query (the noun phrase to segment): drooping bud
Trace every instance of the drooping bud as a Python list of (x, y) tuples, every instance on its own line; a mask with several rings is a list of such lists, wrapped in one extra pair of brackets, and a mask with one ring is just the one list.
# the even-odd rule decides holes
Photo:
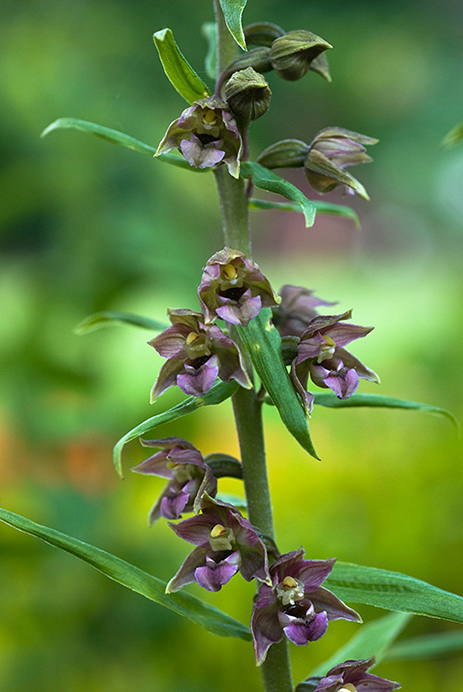
[(252, 67), (257, 71), (262, 73), (270, 71), (273, 69), (270, 59), (270, 48), (266, 46), (260, 46), (241, 54), (230, 63), (226, 69), (226, 76), (229, 77), (237, 70), (242, 70), (248, 67)]
[(261, 23), (254, 23), (247, 26), (243, 29), (247, 45), (265, 46), (270, 47), (275, 39), (285, 35), (286, 32), (279, 26), (275, 24), (267, 22), (263, 22)]
[(277, 142), (269, 146), (261, 153), (257, 159), (258, 163), (267, 168), (271, 169), (283, 167), (303, 167), (308, 154), (310, 150), (310, 145), (300, 140), (294, 139), (285, 139)]
[(235, 72), (226, 84), (224, 92), (227, 103), (234, 115), (245, 121), (256, 120), (267, 112), (270, 103), (271, 91), (267, 82), (261, 74), (255, 71), (251, 66), (245, 69)]
[[(270, 49), (270, 61), (273, 68), (278, 75), (282, 78), (289, 81), (295, 81), (303, 77), (311, 67), (312, 62), (318, 58), (324, 51), (333, 47), (328, 42), (311, 32), (303, 30), (298, 30), (289, 32), (283, 36), (276, 39), (273, 43)], [(315, 71), (320, 71), (320, 65), (318, 64)]]

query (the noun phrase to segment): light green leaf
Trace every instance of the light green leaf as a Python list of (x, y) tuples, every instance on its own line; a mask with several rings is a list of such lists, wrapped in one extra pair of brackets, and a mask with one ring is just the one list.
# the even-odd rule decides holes
[(326, 661), (319, 665), (311, 672), (310, 676), (323, 676), (333, 667), (348, 660), (362, 660), (375, 656), (377, 664), (384, 658), (385, 652), (391, 644), (399, 635), (412, 616), (408, 613), (394, 612), (381, 617), (361, 626), (353, 637), (332, 656)]
[[(86, 133), (92, 134), (111, 143), (126, 147), (135, 151), (153, 156), (156, 152), (157, 148), (148, 145), (122, 132), (87, 121), (81, 120), (74, 118), (60, 118), (52, 123), (41, 133), (41, 137), (44, 137), (54, 130), (63, 129), (74, 129)], [(157, 156), (156, 158), (172, 165), (193, 171), (203, 172), (203, 169), (193, 169), (184, 158), (174, 154), (166, 153)]]
[(343, 562), (337, 562), (332, 572), (324, 584), (343, 600), (353, 603), (361, 603), (395, 611), (405, 612), (448, 620), (463, 623), (463, 597), (440, 589), (425, 582), (400, 573)]
[(463, 632), (461, 629), (457, 631), (451, 631), (426, 635), (405, 639), (395, 644), (388, 649), (385, 655), (385, 660), (412, 660), (426, 658), (432, 658), (449, 655), (463, 650)]
[(442, 144), (447, 147), (451, 147), (455, 146), (459, 144), (463, 141), (463, 123), (461, 123), (448, 132), (443, 141)]
[(122, 312), (102, 311), (103, 312), (93, 313), (87, 317), (74, 328), (74, 332), (79, 335), (85, 334), (98, 329), (110, 326), (130, 325), (157, 332), (162, 331), (168, 327), (168, 325), (147, 317), (136, 315), (129, 313)]
[(157, 32), (153, 35), (153, 39), (166, 75), (177, 92), (190, 104), (211, 94), (208, 88), (186, 60), (177, 45), (172, 32), (169, 28)]
[(241, 177), (246, 178), (252, 178), (252, 183), (259, 188), (274, 193), (280, 194), (298, 205), (300, 211), (304, 214), (306, 227), (312, 226), (315, 220), (316, 208), (315, 204), (306, 197), (299, 189), (270, 170), (255, 162), (242, 162), (240, 170)]
[(230, 33), (240, 47), (244, 50), (246, 50), (246, 44), (242, 26), (242, 14), (248, 0), (220, 0), (220, 4), (224, 15), (225, 21)]
[(304, 449), (312, 456), (319, 459), (311, 441), (307, 419), (302, 405), (292, 385), (281, 355), (281, 339), (271, 320), (272, 313), (270, 308), (265, 308), (245, 327), (237, 325), (237, 330), (251, 358), (258, 375), (279, 412), (281, 418), (288, 430)]
[(123, 436), (116, 444), (113, 451), (113, 463), (118, 473), (122, 478), (122, 466), (121, 457), (124, 446), (129, 442), (141, 436), (162, 424), (167, 423), (180, 418), (204, 406), (213, 405), (217, 405), (233, 395), (236, 391), (239, 385), (234, 381), (227, 383), (218, 380), (207, 393), (200, 397), (190, 396), (180, 403), (168, 410), (158, 414), (146, 420), (138, 425)]
[(214, 82), (217, 78), (217, 26), (215, 22), (205, 22), (201, 28), (201, 33), (206, 39), (208, 46), (208, 51), (205, 60), (205, 68), (207, 74)]
[(367, 407), (394, 408), (408, 410), (414, 410), (432, 413), (441, 415), (447, 418), (459, 429), (459, 422), (452, 413), (444, 409), (434, 406), (417, 402), (409, 401), (386, 396), (374, 394), (358, 393), (347, 399), (339, 399), (335, 394), (327, 393), (314, 393), (314, 403), (322, 406), (334, 408)]
[(190, 620), (213, 633), (222, 636), (233, 636), (248, 640), (250, 636), (248, 628), (233, 618), (187, 593), (165, 594), (166, 583), (123, 560), (105, 551), (55, 530), (38, 524), (26, 518), (0, 508), (0, 520), (14, 528), (40, 539), (83, 560), (116, 582), (154, 602), (165, 607)]
[[(360, 228), (360, 222), (357, 213), (349, 207), (320, 201), (312, 201), (317, 213), (342, 216), (353, 220), (357, 228)], [(283, 203), (271, 202), (254, 198), (249, 199), (249, 209), (268, 210), (273, 209), (281, 211), (290, 211), (303, 212), (300, 204), (291, 202)]]

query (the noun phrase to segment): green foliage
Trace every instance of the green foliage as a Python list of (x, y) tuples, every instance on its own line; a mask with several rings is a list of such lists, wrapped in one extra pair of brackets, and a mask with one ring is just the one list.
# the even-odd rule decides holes
[[(360, 220), (355, 210), (343, 205), (333, 204), (328, 202), (318, 201), (312, 201), (317, 214), (329, 214), (348, 218), (354, 221), (356, 227), (360, 229)], [(270, 210), (298, 212), (303, 212), (304, 209), (301, 203), (293, 203), (289, 202), (285, 203), (275, 202), (271, 202), (267, 200), (262, 200), (254, 198), (250, 198), (249, 203), (249, 208), (259, 210)]]
[(431, 634), (409, 638), (400, 641), (391, 646), (385, 653), (385, 660), (403, 660), (407, 661), (428, 658), (434, 658), (447, 657), (463, 650), (463, 630), (458, 630)]
[(103, 311), (90, 315), (77, 325), (74, 330), (76, 334), (81, 335), (103, 328), (110, 326), (116, 326), (127, 325), (134, 326), (153, 331), (162, 331), (169, 326), (151, 318), (122, 312)]
[(248, 0), (220, 0), (220, 5), (222, 9), (227, 26), (231, 34), (239, 46), (244, 50), (246, 50), (246, 44), (242, 26), (242, 14)]
[(157, 32), (153, 35), (153, 39), (166, 75), (171, 83), (177, 91), (187, 102), (191, 104), (195, 101), (210, 95), (210, 91), (183, 56), (175, 41), (172, 31), (167, 28)]

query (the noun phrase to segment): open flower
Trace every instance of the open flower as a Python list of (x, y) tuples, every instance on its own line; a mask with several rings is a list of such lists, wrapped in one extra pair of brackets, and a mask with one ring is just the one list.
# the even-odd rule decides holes
[(251, 628), (257, 665), (262, 664), (271, 645), (282, 641), (285, 636), (296, 645), (305, 645), (310, 641), (315, 641), (325, 634), (329, 621), (341, 618), (354, 621), (361, 622), (360, 616), (347, 606), (332, 593), (321, 585), (331, 572), (335, 559), (322, 561), (304, 560), (303, 555), (303, 548), (283, 555), (270, 566), (271, 586), (263, 583), (258, 592), (251, 619)]
[(210, 468), (205, 463), (199, 450), (190, 443), (178, 437), (172, 437), (158, 440), (141, 440), (141, 444), (146, 447), (153, 447), (160, 450), (133, 468), (132, 472), (163, 477), (169, 480), (161, 495), (149, 513), (149, 523), (153, 524), (160, 516), (172, 520), (181, 518), (182, 512), (190, 512), (194, 510), (195, 501), (206, 491), (210, 496), (215, 496), (217, 489), (217, 482)]
[(305, 330), (312, 319), (317, 316), (318, 312), (315, 308), (319, 306), (333, 306), (335, 303), (325, 301), (316, 297), (313, 291), (305, 288), (291, 285), (284, 285), (281, 289), (279, 293), (281, 300), (280, 304), (276, 307), (272, 308), (272, 317), (274, 326), (276, 327), (281, 337), (290, 336), (300, 337)]
[(362, 690), (368, 690), (368, 692), (391, 692), (401, 687), (399, 683), (388, 680), (365, 671), (375, 663), (375, 658), (373, 657), (367, 660), (349, 660), (330, 669), (325, 676), (320, 681), (314, 692), (359, 692)]
[(186, 309), (168, 310), (168, 315), (173, 325), (149, 342), (160, 355), (169, 359), (163, 366), (151, 391), (152, 402), (169, 387), (177, 384), (182, 391), (189, 395), (200, 396), (209, 391), (217, 377), (226, 382), (234, 380), (247, 389), (251, 386), (237, 345), (223, 333), (217, 325), (205, 325), (203, 314)]
[(167, 152), (174, 148), (178, 148), (190, 165), (201, 169), (214, 166), (222, 162), (226, 164), (231, 175), (235, 178), (239, 178), (239, 166), (243, 148), (242, 139), (236, 123), (227, 104), (216, 96), (209, 96), (194, 102), (192, 106), (183, 111), (180, 117), (171, 123), (156, 152), (156, 156)]
[(365, 336), (371, 332), (373, 328), (349, 324), (343, 322), (351, 317), (351, 310), (340, 315), (328, 316), (317, 316), (312, 319), (300, 339), (297, 349), (297, 356), (293, 361), (291, 367), (291, 378), (304, 403), (307, 411), (311, 411), (313, 404), (313, 395), (307, 392), (307, 384), (309, 373), (313, 382), (320, 387), (329, 388), (341, 399), (345, 399), (354, 394), (358, 387), (360, 377), (380, 384), (379, 376), (367, 367), (344, 347), (352, 341)]
[(198, 289), (198, 296), (207, 321), (212, 322), (217, 316), (230, 323), (246, 326), (259, 312), (262, 307), (271, 307), (277, 305), (280, 300), (273, 290), (268, 280), (262, 273), (256, 263), (246, 257), (242, 252), (225, 247), (210, 258), (204, 268), (200, 285)]
[(266, 548), (249, 521), (243, 517), (233, 505), (214, 500), (206, 494), (203, 499), (201, 513), (177, 524), (169, 524), (177, 535), (197, 546), (187, 557), (177, 573), (169, 582), (166, 589), (167, 593), (175, 592), (184, 586), (195, 581), (201, 586), (210, 591), (218, 591), (239, 571), (246, 580), (250, 581), (254, 578), (270, 582)]
[(339, 185), (344, 185), (346, 194), (352, 194), (356, 193), (365, 199), (369, 199), (367, 192), (361, 183), (354, 177), (345, 171), (345, 167), (373, 161), (366, 153), (365, 145), (374, 145), (378, 140), (346, 129), (335, 127), (328, 127), (319, 131), (310, 145), (310, 149), (304, 164), (306, 175), (310, 184), (317, 192), (324, 193), (329, 192)]

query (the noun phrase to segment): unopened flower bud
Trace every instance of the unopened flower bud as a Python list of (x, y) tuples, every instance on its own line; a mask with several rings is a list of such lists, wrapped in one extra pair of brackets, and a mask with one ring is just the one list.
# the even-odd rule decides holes
[(279, 26), (275, 24), (267, 22), (263, 22), (261, 23), (254, 23), (247, 26), (243, 29), (247, 45), (254, 45), (270, 47), (275, 39), (285, 35), (286, 32)]
[(292, 139), (285, 139), (277, 142), (266, 148), (258, 157), (257, 162), (263, 166), (270, 169), (285, 167), (300, 167), (304, 166), (305, 161), (310, 150), (310, 145), (300, 140)]
[(256, 120), (268, 111), (271, 95), (271, 91), (265, 78), (251, 67), (235, 72), (225, 85), (225, 98), (229, 107), (235, 116), (245, 121)]
[(290, 81), (294, 81), (303, 77), (311, 67), (312, 62), (318, 58), (321, 53), (332, 47), (328, 42), (311, 32), (303, 30), (290, 31), (285, 35), (276, 39), (273, 43), (270, 49), (270, 58), (271, 64), (276, 73), (282, 78)]

